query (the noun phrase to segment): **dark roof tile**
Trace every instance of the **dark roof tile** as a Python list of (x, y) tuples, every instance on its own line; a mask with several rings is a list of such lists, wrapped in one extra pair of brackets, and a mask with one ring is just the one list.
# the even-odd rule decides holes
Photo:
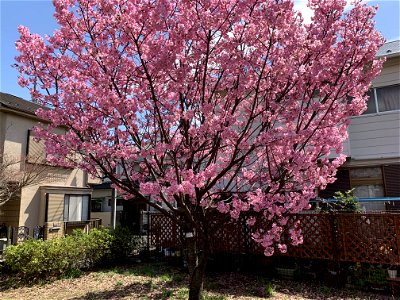
[(27, 113), (32, 115), (36, 115), (35, 113), (38, 108), (44, 108), (44, 107), (32, 102), (23, 99), (9, 94), (0, 92), (0, 107), (3, 107), (17, 111)]

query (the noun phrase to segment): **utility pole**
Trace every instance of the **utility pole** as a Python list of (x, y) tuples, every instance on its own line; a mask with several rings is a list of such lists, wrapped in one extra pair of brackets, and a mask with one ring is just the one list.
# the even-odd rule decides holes
[(111, 205), (111, 226), (114, 230), (116, 226), (116, 217), (117, 199), (117, 192), (116, 188), (112, 188)]

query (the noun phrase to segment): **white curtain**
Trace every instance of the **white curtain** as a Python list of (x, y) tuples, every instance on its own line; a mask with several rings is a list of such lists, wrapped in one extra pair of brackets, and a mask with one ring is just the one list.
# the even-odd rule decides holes
[(64, 206), (64, 221), (84, 221), (89, 219), (89, 196), (87, 195), (65, 195)]

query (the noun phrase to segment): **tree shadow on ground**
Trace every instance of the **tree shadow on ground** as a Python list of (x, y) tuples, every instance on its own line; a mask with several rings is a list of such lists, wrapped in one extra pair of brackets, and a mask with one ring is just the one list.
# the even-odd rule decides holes
[(235, 297), (239, 297), (243, 296), (264, 298), (269, 296), (269, 291), (273, 294), (280, 293), (285, 295), (289, 299), (300, 296), (306, 299), (327, 299), (331, 300), (348, 299), (395, 299), (387, 293), (383, 294), (371, 293), (358, 290), (352, 290), (340, 287), (325, 286), (322, 282), (305, 282), (293, 280), (276, 279), (269, 277), (251, 275), (234, 272), (230, 273), (216, 273), (208, 275), (205, 282), (205, 291), (214, 292), (224, 296)]
[(152, 287), (150, 282), (148, 283), (133, 283), (129, 285), (117, 287), (112, 290), (101, 291), (95, 292), (89, 292), (85, 295), (77, 297), (71, 298), (71, 300), (86, 300), (109, 299), (117, 299), (129, 296), (132, 297), (137, 296), (137, 297), (150, 294), (152, 291)]
[(33, 285), (42, 285), (54, 281), (54, 278), (49, 279), (39, 278), (35, 278), (23, 279), (20, 277), (14, 274), (3, 274), (1, 275), (0, 276), (0, 292), (3, 292), (12, 289), (27, 287), (31, 287)]

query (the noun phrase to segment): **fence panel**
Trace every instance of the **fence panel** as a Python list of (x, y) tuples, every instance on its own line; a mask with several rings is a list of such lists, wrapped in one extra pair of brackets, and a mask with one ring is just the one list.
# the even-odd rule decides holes
[(397, 241), (399, 232), (399, 228), (396, 225), (396, 219), (398, 224), (400, 215), (396, 214), (335, 214), (337, 227), (338, 245), (339, 261), (350, 261), (385, 264), (400, 264), (399, 257), (399, 249)]
[[(289, 227), (299, 221), (303, 237), (303, 243), (297, 246), (289, 245), (287, 253), (282, 255), (311, 259), (322, 259), (346, 262), (361, 262), (383, 264), (400, 265), (400, 213), (302, 213), (291, 215), (288, 222)], [(251, 229), (246, 224), (245, 217), (235, 221), (228, 222), (217, 230), (211, 241), (212, 253), (251, 254), (262, 254), (264, 249), (251, 238)], [(179, 226), (163, 215), (159, 214), (151, 215), (149, 242), (158, 249), (165, 248), (180, 248), (182, 237)], [(261, 222), (259, 226), (269, 227), (266, 222)], [(283, 236), (286, 240), (290, 239), (286, 231)]]
[(297, 246), (289, 245), (288, 248), (287, 256), (318, 259), (326, 259), (333, 260), (335, 255), (335, 249), (336, 240), (334, 228), (334, 224), (331, 214), (293, 214), (288, 221), (289, 228), (295, 224), (299, 220), (303, 238), (303, 243)]
[(167, 217), (161, 214), (151, 214), (150, 217), (150, 232), (149, 239), (150, 247), (155, 247), (159, 250), (162, 248), (169, 248), (180, 249), (180, 239), (181, 235), (180, 228), (177, 224)]

